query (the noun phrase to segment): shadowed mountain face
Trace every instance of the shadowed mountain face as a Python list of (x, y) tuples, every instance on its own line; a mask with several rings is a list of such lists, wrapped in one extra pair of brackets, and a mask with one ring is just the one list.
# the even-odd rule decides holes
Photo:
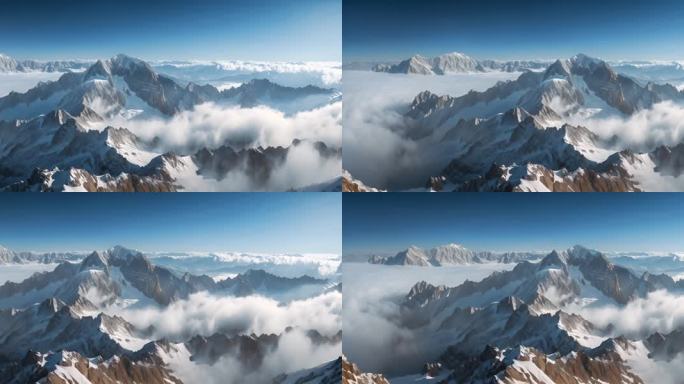
[[(341, 161), (341, 148), (329, 148), (325, 143), (292, 137), (290, 146), (260, 146), (258, 142), (239, 142), (228, 138), (216, 148), (200, 143), (189, 143), (181, 150), (164, 148), (158, 136), (141, 138), (138, 131), (125, 127), (129, 124), (141, 125), (148, 121), (168, 121), (169, 129), (173, 129), (171, 121), (182, 113), (194, 114), (195, 107), (209, 103), (217, 108), (252, 108), (262, 106), (284, 111), (289, 114), (320, 108), (334, 102), (339, 95), (335, 90), (309, 86), (296, 88), (282, 86), (263, 79), (255, 79), (235, 88), (220, 91), (211, 85), (181, 84), (170, 77), (158, 73), (146, 62), (122, 54), (110, 59), (97, 61), (82, 72), (67, 72), (56, 81), (40, 83), (25, 93), (12, 92), (0, 100), (0, 191), (175, 191), (187, 189), (240, 189), (269, 190), (268, 178), (285, 166), (291, 148), (300, 143), (321, 155), (320, 161)], [(244, 175), (244, 186), (233, 186), (229, 183), (220, 183), (228, 172), (235, 178)], [(299, 185), (294, 181), (283, 189), (307, 188), (309, 184)], [(207, 129), (206, 123), (197, 129)], [(262, 128), (249, 126), (245, 130)]]
[(494, 273), (479, 282), (467, 281), (454, 287), (432, 285), (423, 281), (415, 284), (401, 302), (399, 318), (393, 320), (404, 330), (431, 341), (441, 352), (438, 361), (422, 361), (425, 369), (413, 380), (419, 382), (428, 377), (438, 377), (446, 382), (483, 383), (495, 382), (576, 383), (596, 382), (617, 383), (645, 383), (644, 367), (670, 361), (684, 351), (680, 329), (676, 327), (671, 333), (657, 333), (631, 339), (617, 334), (613, 325), (598, 325), (594, 323), (595, 317), (586, 315), (602, 308), (624, 308), (647, 299), (650, 295), (664, 292), (679, 296), (684, 290), (684, 284), (665, 274), (656, 275), (648, 273), (638, 274), (627, 268), (613, 264), (607, 256), (597, 251), (576, 246), (563, 252), (553, 251), (537, 262), (522, 261), (511, 270)]

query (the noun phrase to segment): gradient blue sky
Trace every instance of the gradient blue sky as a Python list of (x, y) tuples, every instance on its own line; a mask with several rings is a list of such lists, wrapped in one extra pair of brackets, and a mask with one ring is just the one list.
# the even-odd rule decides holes
[(341, 196), (334, 193), (237, 193), (137, 194), (115, 193), (111, 194), (16, 194), (3, 195), (0, 201), (0, 244), (13, 250), (56, 251), (105, 249), (117, 244), (146, 251), (233, 251), (279, 253), (341, 253)]
[(609, 193), (508, 194), (476, 193), (436, 194), (421, 193), (413, 194), (390, 193), (386, 194), (343, 194), (343, 251), (345, 255), (370, 253), (393, 254), (413, 244), (426, 248), (449, 243), (458, 243), (475, 250), (510, 251), (542, 251), (567, 248), (577, 244), (604, 251), (684, 251), (684, 193), (653, 193), (639, 194)]
[(684, 2), (677, 0), (600, 0), (527, 0), (521, 1), (499, 0), (476, 1), (412, 0), (344, 0), (343, 25), (344, 61), (400, 60), (417, 53), (429, 56), (458, 50), (477, 58), (500, 59), (522, 59), (529, 58), (552, 59), (569, 57), (580, 52), (609, 60), (632, 59), (684, 59), (684, 45), (681, 40), (684, 33)]
[(121, 0), (113, 1), (91, 0), (23, 0), (19, 1), (3, 1), (0, 7), (0, 52), (20, 58), (46, 59), (83, 59), (106, 58), (123, 53), (149, 60), (166, 59), (235, 59), (277, 61), (341, 60), (341, 0)]

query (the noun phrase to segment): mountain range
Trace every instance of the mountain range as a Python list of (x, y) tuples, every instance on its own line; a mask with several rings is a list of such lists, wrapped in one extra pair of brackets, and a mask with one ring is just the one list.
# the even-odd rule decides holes
[(415, 284), (401, 302), (400, 324), (405, 328), (440, 341), (434, 348), (443, 348), (438, 361), (426, 361), (422, 374), (428, 377), (441, 377), (445, 382), (470, 383), (509, 383), (524, 382), (547, 383), (582, 383), (593, 382), (620, 383), (647, 383), (641, 370), (648, 364), (666, 363), (684, 350), (682, 331), (677, 328), (669, 333), (655, 333), (639, 338), (629, 338), (618, 334), (612, 326), (599, 326), (583, 316), (582, 308), (600, 308), (607, 305), (622, 308), (657, 291), (665, 291), (675, 295), (681, 294), (684, 285), (668, 276), (645, 273), (638, 275), (627, 268), (615, 265), (602, 253), (579, 246), (563, 251), (553, 251), (538, 262), (521, 261), (512, 270), (494, 273), (479, 282), (467, 281), (455, 287), (437, 286), (424, 282)]
[(439, 175), (426, 176), (426, 187), (433, 190), (477, 191), (634, 191), (668, 189), (666, 181), (679, 176), (683, 170), (681, 166), (684, 144), (672, 146), (654, 146), (650, 151), (640, 152), (629, 149), (613, 149), (619, 145), (619, 137), (605, 138), (580, 125), (567, 123), (578, 114), (595, 117), (619, 116), (628, 117), (664, 101), (679, 102), (684, 100), (684, 94), (671, 85), (651, 83), (643, 84), (616, 72), (604, 61), (579, 54), (567, 60), (558, 60), (541, 72), (526, 71), (515, 80), (499, 83), (484, 92), (471, 91), (460, 97), (440, 96), (427, 91), (419, 93), (408, 107), (405, 117), (410, 123), (403, 135), (412, 140), (430, 138), (447, 153), (443, 170)]
[[(451, 52), (432, 57), (427, 57), (420, 55), (415, 55), (399, 62), (352, 62), (344, 65), (344, 70), (369, 70), (378, 72), (431, 75), (442, 75), (460, 73), (508, 72), (540, 71), (546, 69), (554, 60), (536, 60), (532, 59), (524, 60), (480, 60), (459, 52)], [(684, 81), (684, 65), (680, 61), (636, 60), (621, 61), (608, 61), (609, 65), (618, 73), (634, 78), (641, 82), (669, 82), (680, 86)]]
[(397, 64), (378, 64), (372, 67), (372, 71), (381, 72), (410, 74), (433, 75), (443, 75), (451, 73), (488, 72), (494, 71), (511, 72), (520, 72), (528, 70), (541, 70), (547, 67), (550, 62), (545, 61), (523, 60), (504, 61), (490, 60), (479, 60), (458, 52), (452, 52), (433, 57), (426, 57), (419, 55), (415, 55)]
[(411, 246), (393, 256), (387, 257), (381, 257), (374, 255), (369, 258), (368, 262), (373, 264), (396, 265), (431, 266), (442, 266), (472, 264), (493, 263), (518, 263), (526, 260), (531, 261), (541, 259), (544, 255), (539, 253), (525, 252), (513, 252), (497, 253), (486, 251), (473, 251), (458, 244), (448, 244), (425, 250), (415, 246)]
[(0, 245), (0, 265), (7, 264), (16, 264), (39, 263), (46, 264), (57, 263), (67, 261), (79, 261), (84, 258), (87, 254), (76, 252), (47, 252), (43, 253), (35, 252), (16, 252)]
[[(154, 327), (143, 329), (137, 327), (106, 308), (118, 308), (115, 313), (124, 308), (163, 308), (181, 300), (187, 300), (192, 293), (203, 292), (240, 297), (257, 294), (266, 295), (283, 292), (308, 285), (317, 285), (324, 289), (328, 281), (308, 277), (285, 278), (257, 270), (248, 271), (235, 277), (217, 281), (209, 277), (187, 274), (178, 275), (165, 268), (157, 266), (139, 252), (118, 246), (106, 251), (93, 252), (79, 262), (62, 262), (53, 271), (38, 273), (19, 283), (6, 282), (0, 288), (0, 383), (46, 382), (113, 383), (119, 382), (180, 383), (179, 376), (171, 369), (172, 361), (211, 365), (224, 355), (235, 358), (245, 370), (259, 370), (265, 356), (277, 346), (282, 336), (295, 330), (289, 327), (278, 334), (245, 334), (243, 329), (231, 328), (209, 335), (189, 335), (179, 340), (156, 340), (152, 338)], [(311, 343), (337, 345), (341, 339), (341, 333), (326, 336), (313, 329), (302, 330)], [(326, 371), (330, 368), (318, 367), (310, 372)]]
[(9, 56), (0, 53), (0, 73), (23, 72), (34, 72), (38, 71), (45, 72), (73, 72), (85, 70), (93, 63), (89, 61), (79, 61), (75, 60), (69, 61), (47, 61), (25, 60), (17, 60)]
[[(189, 147), (185, 154), (163, 150), (157, 140), (144, 140), (124, 127), (106, 126), (113, 119), (168, 118), (206, 102), (223, 103), (245, 108), (260, 105), (278, 105), (285, 108), (289, 105), (326, 105), (339, 96), (334, 90), (310, 86), (300, 88), (284, 87), (265, 80), (255, 79), (238, 87), (221, 91), (210, 85), (199, 85), (192, 83), (182, 86), (172, 78), (159, 74), (146, 62), (123, 55), (110, 59), (96, 62), (82, 72), (67, 72), (54, 82), (44, 82), (24, 93), (12, 92), (0, 100), (0, 190), (17, 191), (178, 191), (211, 179), (220, 187), (220, 183), (230, 172), (243, 173), (254, 190), (267, 188), (266, 180), (284, 164), (289, 152), (297, 148), (310, 148), (324, 159), (341, 159), (341, 148), (329, 148), (324, 142), (314, 142), (293, 138), (289, 146), (262, 147), (250, 141), (239, 143), (228, 142), (217, 148)], [(335, 180), (323, 180), (316, 188), (333, 188), (340, 183)], [(310, 186), (291, 184), (291, 189), (306, 188)], [(104, 129), (92, 129), (104, 125)]]

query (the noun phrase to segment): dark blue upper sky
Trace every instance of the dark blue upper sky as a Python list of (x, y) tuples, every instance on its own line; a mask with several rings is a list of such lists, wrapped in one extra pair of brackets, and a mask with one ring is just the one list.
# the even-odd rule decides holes
[(92, 0), (21, 0), (17, 1), (2, 1), (0, 7), (0, 52), (21, 58), (49, 59), (104, 58), (124, 53), (150, 60), (161, 59), (241, 59), (274, 61), (341, 60), (341, 0), (120, 0), (114, 1)]
[(345, 0), (343, 11), (344, 61), (383, 60), (394, 60), (406, 58), (417, 53), (430, 56), (453, 51), (463, 52), (477, 58), (508, 59), (540, 58), (545, 59), (565, 58), (580, 52), (610, 60), (629, 59), (684, 59), (684, 45), (681, 40), (684, 33), (684, 2), (679, 0), (572, 0), (525, 0), (521, 1), (499, 0), (467, 1), (423, 0)]
[(47, 195), (39, 194), (3, 195), (0, 202), (0, 244), (13, 250), (56, 251), (105, 249), (117, 244), (146, 251), (231, 251), (279, 253), (341, 253), (341, 196), (331, 193), (202, 193), (180, 194), (119, 194), (63, 194)]
[(448, 243), (458, 243), (475, 250), (512, 251), (564, 249), (577, 244), (605, 251), (684, 251), (684, 194), (673, 193), (625, 194), (615, 193), (601, 194), (579, 193), (539, 194), (522, 194), (461, 193), (451, 194), (390, 194), (345, 194), (343, 198), (343, 245), (345, 254), (366, 253), (394, 253), (412, 244), (427, 248)]

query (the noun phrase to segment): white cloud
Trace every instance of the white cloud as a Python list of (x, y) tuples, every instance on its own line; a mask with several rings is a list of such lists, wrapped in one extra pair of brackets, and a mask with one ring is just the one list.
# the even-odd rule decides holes
[(439, 173), (453, 156), (448, 150), (439, 144), (439, 137), (429, 136), (420, 140), (407, 139), (403, 133), (410, 129), (410, 122), (403, 117), (406, 108), (417, 94), (425, 90), (441, 95), (446, 94), (454, 96), (463, 94), (471, 89), (484, 90), (492, 86), (498, 81), (516, 78), (520, 74), (512, 73), (497, 73), (437, 76), (389, 74), (360, 71), (346, 71), (344, 82), (344, 167), (356, 178), (373, 187), (396, 189), (404, 189), (424, 186), (428, 176)]
[(202, 147), (216, 148), (228, 143), (241, 144), (245, 147), (268, 146), (289, 146), (294, 138), (315, 141), (321, 141), (331, 146), (337, 147), (341, 146), (341, 126), (342, 102), (336, 102), (313, 110), (300, 112), (289, 115), (275, 109), (264, 106), (249, 108), (242, 108), (235, 106), (222, 106), (211, 102), (198, 105), (193, 109), (181, 112), (170, 118), (154, 118), (139, 120), (117, 119), (92, 128), (102, 129), (107, 125), (126, 128), (144, 140), (150, 141), (157, 139), (161, 151), (192, 152)]
[(607, 305), (595, 308), (587, 307), (582, 309), (570, 310), (578, 313), (591, 322), (603, 327), (610, 325), (614, 327), (613, 335), (623, 335), (634, 338), (641, 338), (646, 337), (656, 332), (667, 333), (684, 326), (684, 297), (661, 290), (649, 293), (645, 298), (638, 298), (631, 301), (625, 306)]
[(206, 292), (201, 292), (190, 295), (188, 299), (174, 302), (164, 308), (147, 307), (140, 309), (117, 310), (117, 313), (139, 329), (146, 329), (153, 325), (155, 339), (166, 338), (179, 341), (195, 335), (209, 336), (218, 332), (228, 333), (237, 331), (242, 334), (280, 334), (288, 327), (306, 330), (314, 329), (327, 336), (335, 335), (340, 329), (342, 300), (342, 294), (336, 290), (310, 298), (292, 301), (286, 304), (282, 304), (275, 300), (261, 296), (238, 297), (213, 295)]
[(576, 116), (570, 116), (569, 123), (585, 126), (605, 140), (611, 140), (616, 139), (615, 148), (619, 150), (627, 148), (638, 151), (650, 151), (659, 145), (676, 145), (684, 141), (684, 106), (670, 101), (656, 103), (652, 108), (639, 111), (630, 116), (613, 116), (602, 118), (583, 118)]
[(400, 301), (415, 283), (423, 280), (435, 285), (457, 286), (467, 279), (477, 281), (497, 270), (513, 268), (515, 264), (498, 264), (432, 268), (404, 266), (388, 266), (363, 263), (342, 263), (343, 291), (343, 352), (352, 361), (358, 364), (362, 370), (370, 372), (380, 372), (390, 376), (403, 375), (419, 372), (424, 363), (436, 360), (444, 351), (447, 345), (435, 343), (434, 330), (426, 328), (409, 329), (401, 325)]

